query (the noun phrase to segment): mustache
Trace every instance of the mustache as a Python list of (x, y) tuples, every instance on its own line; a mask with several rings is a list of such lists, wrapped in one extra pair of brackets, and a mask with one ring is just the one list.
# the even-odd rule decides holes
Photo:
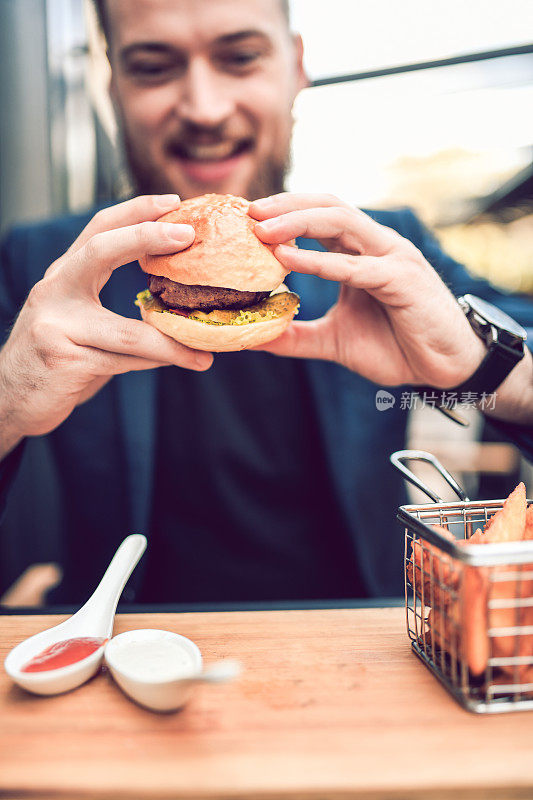
[(223, 125), (217, 126), (204, 126), (193, 123), (187, 123), (177, 132), (169, 137), (165, 143), (165, 147), (172, 152), (179, 150), (183, 147), (191, 144), (196, 145), (214, 145), (230, 141), (237, 143), (254, 141), (252, 135), (248, 132), (232, 130)]

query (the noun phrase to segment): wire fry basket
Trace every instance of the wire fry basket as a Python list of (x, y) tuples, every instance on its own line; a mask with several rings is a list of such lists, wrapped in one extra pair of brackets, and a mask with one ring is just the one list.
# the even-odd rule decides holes
[[(394, 453), (390, 460), (404, 476), (432, 499), (433, 503), (401, 506), (396, 517), (405, 525), (405, 591), (407, 631), (415, 653), (465, 709), (478, 713), (493, 713), (533, 709), (533, 540), (500, 544), (467, 544), (476, 530), (485, 528), (491, 517), (503, 508), (504, 500), (474, 502), (469, 500), (453, 478), (430, 453), (406, 450)], [(443, 502), (404, 465), (404, 460), (421, 460), (433, 465), (459, 496), (459, 502)]]

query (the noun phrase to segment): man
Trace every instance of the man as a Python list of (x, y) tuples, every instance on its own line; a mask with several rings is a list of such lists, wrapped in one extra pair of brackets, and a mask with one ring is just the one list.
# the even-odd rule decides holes
[[(406, 416), (399, 403), (385, 412), (376, 410), (376, 385), (424, 384), (441, 388), (458, 386), (476, 371), (486, 352), (438, 272), (456, 295), (470, 291), (498, 304), (533, 327), (533, 304), (502, 295), (446, 257), (410, 212), (364, 214), (333, 197), (281, 194), (290, 144), (292, 102), (305, 83), (301, 40), (290, 33), (285, 2), (274, 0), (108, 0), (99, 4), (112, 66), (112, 91), (131, 172), (141, 196), (91, 215), (19, 230), (6, 242), (0, 299), (2, 326), (5, 332), (21, 308), (0, 355), (0, 455), (3, 459), (6, 541), (20, 541), (27, 533), (23, 514), (31, 516), (30, 562), (37, 551), (49, 553), (45, 541), (58, 530), (57, 550), (66, 575), (54, 598), (68, 603), (84, 600), (119, 541), (134, 529), (150, 535), (149, 557), (135, 576), (129, 599), (160, 601), (253, 600), (398, 595), (402, 586), (402, 537), (393, 516), (404, 497), (402, 484), (388, 467), (388, 454), (404, 445)], [(278, 245), (277, 256), (293, 270), (289, 285), (302, 296), (301, 319), (270, 350), (286, 357), (250, 352), (213, 356), (188, 349), (134, 318), (133, 297), (146, 283), (135, 262), (142, 254), (176, 252), (193, 242), (193, 229), (156, 221), (179, 200), (209, 191), (264, 199), (251, 205), (260, 238), (274, 245), (299, 236), (298, 254)], [(529, 353), (510, 381), (532, 369)], [(504, 402), (499, 415), (518, 413)]]

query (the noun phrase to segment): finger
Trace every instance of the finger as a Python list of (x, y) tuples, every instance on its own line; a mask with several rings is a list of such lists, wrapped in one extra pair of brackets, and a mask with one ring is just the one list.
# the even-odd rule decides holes
[(72, 341), (79, 345), (94, 348), (103, 353), (123, 354), (156, 363), (172, 364), (200, 371), (208, 369), (214, 360), (211, 353), (192, 349), (176, 341), (143, 321), (126, 318), (105, 309), (100, 309), (90, 319), (84, 318), (71, 321), (68, 334)]
[(335, 357), (332, 348), (332, 337), (327, 334), (328, 320), (320, 319), (309, 322), (291, 322), (287, 329), (280, 337), (265, 344), (251, 349), (266, 351), (276, 355), (299, 358), (307, 358), (327, 360), (331, 360)]
[(171, 254), (187, 248), (194, 240), (194, 229), (189, 225), (150, 221), (95, 234), (70, 258), (63, 261), (61, 270), (65, 278), (70, 281), (77, 289), (93, 291), (97, 296), (114, 269), (120, 266), (139, 259), (147, 255)]
[(380, 225), (362, 212), (345, 207), (321, 207), (293, 211), (257, 223), (254, 230), (257, 236), (267, 244), (283, 243), (298, 237), (312, 238), (320, 240), (338, 240), (338, 249), (347, 248), (357, 253), (377, 256), (387, 254), (398, 242), (398, 234), (390, 229)]
[(249, 207), (249, 215), (258, 220), (263, 220), (296, 210), (318, 207), (324, 208), (331, 207), (344, 207), (355, 210), (352, 206), (331, 194), (315, 193), (294, 193), (285, 192), (257, 200), (252, 202)]
[(72, 245), (68, 252), (75, 252), (89, 240), (95, 234), (147, 221), (155, 221), (164, 214), (178, 207), (181, 200), (176, 193), (167, 195), (143, 195), (100, 210), (90, 221)]
[(306, 274), (312, 274), (324, 279), (340, 282), (354, 288), (364, 289), (368, 291), (378, 291), (386, 286), (392, 277), (392, 267), (389, 257), (358, 256), (310, 250), (301, 250), (285, 245), (278, 245), (274, 250), (274, 255), (288, 270)]
[(91, 372), (96, 376), (103, 377), (121, 374), (132, 371), (139, 371), (157, 368), (164, 366), (171, 366), (170, 364), (156, 360), (144, 359), (139, 357), (94, 350), (86, 348), (86, 357), (90, 364)]

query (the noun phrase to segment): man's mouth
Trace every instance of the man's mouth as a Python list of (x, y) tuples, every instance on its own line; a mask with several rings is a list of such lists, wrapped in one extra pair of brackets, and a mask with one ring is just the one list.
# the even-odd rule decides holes
[(251, 139), (236, 141), (225, 141), (211, 144), (199, 143), (178, 143), (171, 146), (171, 151), (172, 155), (182, 160), (192, 162), (218, 162), (238, 156), (251, 149), (253, 143)]
[(242, 139), (213, 142), (186, 142), (172, 143), (169, 148), (169, 154), (179, 162), (180, 172), (197, 187), (196, 191), (217, 190), (221, 191), (228, 187), (227, 181), (231, 179), (234, 173), (238, 169), (242, 159), (247, 153), (252, 151), (253, 145), (252, 139)]

